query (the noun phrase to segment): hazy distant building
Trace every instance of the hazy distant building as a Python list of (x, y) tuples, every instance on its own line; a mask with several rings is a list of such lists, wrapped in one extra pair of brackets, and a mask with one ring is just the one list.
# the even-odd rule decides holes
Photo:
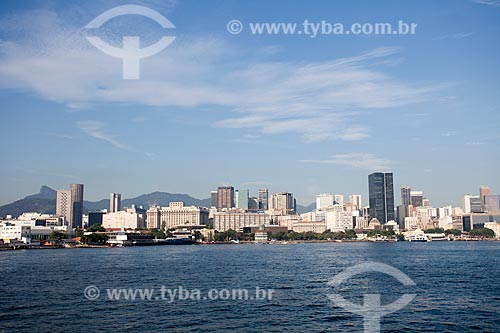
[(335, 203), (340, 205), (344, 205), (344, 195), (339, 194), (335, 194), (337, 195), (334, 195), (334, 199)]
[(259, 203), (259, 199), (256, 197), (250, 197), (249, 200), (248, 205), (248, 209), (251, 210), (257, 210), (261, 209)]
[(480, 195), (482, 211), (486, 211), (486, 196), (491, 194), (490, 188), (488, 186), (484, 186), (484, 185), (480, 187)]
[(69, 190), (58, 190), (56, 196), (56, 215), (64, 217), (68, 225), (71, 225), (71, 217), (72, 219), (71, 210), (71, 191)]
[(277, 211), (278, 211), (283, 215), (287, 215), (294, 214), (295, 212), (295, 201), (292, 193), (284, 192), (279, 192), (281, 193), (274, 194), (271, 198), (271, 205), (270, 209)]
[(234, 200), (234, 187), (230, 186), (219, 186), (217, 190), (217, 209), (225, 209), (223, 208), (229, 209), (235, 207)]
[(483, 205), (480, 196), (470, 196), (470, 212), (473, 213), (482, 213), (483, 211)]
[(217, 207), (217, 197), (218, 191), (211, 191), (210, 193), (210, 197), (211, 207)]
[(72, 216), (71, 221), (71, 225), (70, 223), (71, 228), (82, 228), (83, 226), (82, 222), (83, 210), (84, 184), (70, 184), (71, 198), (71, 214)]
[(485, 211), (487, 211), (489, 213), (496, 213), (500, 212), (500, 195), (486, 195), (485, 198)]
[(409, 186), (403, 186), (401, 189), (401, 197), (402, 205), (404, 206), (411, 205), (411, 187)]
[(369, 182), (369, 201), (370, 217), (375, 218), (382, 223), (386, 223), (395, 218), (394, 205), (393, 173), (384, 173), (378, 172), (370, 174), (368, 178)]
[(410, 194), (410, 204), (414, 207), (422, 207), (423, 205), (423, 191), (411, 191)]
[(111, 193), (110, 196), (110, 208), (109, 212), (117, 212), (121, 210), (121, 194), (117, 193)]
[(259, 188), (258, 201), (258, 208), (262, 210), (267, 210), (269, 207), (269, 202), (268, 204), (269, 198), (268, 189), (266, 188), (261, 188), (260, 190)]
[(464, 214), (468, 214), (471, 213), (471, 201), (470, 203), (471, 196), (472, 195), (468, 194), (463, 197), (463, 212)]
[(323, 193), (316, 196), (316, 210), (324, 210), (328, 207), (333, 205), (335, 200), (335, 196), (333, 194), (327, 193)]
[(235, 198), (236, 204), (236, 208), (247, 210), (249, 209), (249, 191), (248, 189), (245, 189), (241, 190), (237, 190), (235, 193)]
[(352, 205), (354, 210), (359, 210), (362, 208), (362, 204), (361, 195), (350, 195), (349, 197), (349, 201)]

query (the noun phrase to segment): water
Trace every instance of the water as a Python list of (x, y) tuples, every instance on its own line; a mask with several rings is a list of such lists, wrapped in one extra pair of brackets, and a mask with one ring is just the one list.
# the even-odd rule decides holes
[[(381, 293), (383, 304), (391, 302), (405, 293), (416, 293), (417, 297), (405, 308), (382, 318), (382, 332), (445, 332), (464, 332), (471, 331), (500, 332), (500, 242), (458, 242), (400, 243), (337, 243), (282, 245), (228, 245), (141, 247), (106, 249), (73, 249), (0, 252), (0, 332), (105, 332), (118, 330), (123, 332), (359, 332), (363, 330), (363, 318), (332, 305), (325, 294), (338, 293), (353, 302), (362, 303), (364, 293)], [(116, 301), (106, 299), (106, 288), (159, 288), (163, 285), (174, 290), (178, 285), (187, 290), (198, 289), (205, 293), (214, 288), (275, 289), (272, 300), (177, 300), (171, 303), (166, 300)], [(412, 278), (417, 285), (406, 287), (393, 278), (379, 273), (368, 273), (354, 277), (339, 287), (329, 287), (327, 282), (344, 269), (365, 261), (376, 261), (394, 266)], [(84, 297), (84, 288), (92, 284), (100, 288), (101, 296), (92, 302)]]

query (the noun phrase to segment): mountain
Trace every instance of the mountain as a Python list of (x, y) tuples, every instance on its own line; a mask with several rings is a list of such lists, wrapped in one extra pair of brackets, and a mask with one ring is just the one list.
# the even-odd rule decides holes
[[(56, 202), (56, 191), (44, 185), (37, 194), (29, 195), (22, 199), (16, 201), (12, 203), (0, 206), (0, 218), (9, 215), (16, 217), (20, 215), (24, 212), (38, 212), (42, 213), (55, 214)], [(210, 206), (210, 199), (197, 199), (185, 194), (173, 194), (166, 192), (154, 192), (146, 194), (134, 198), (122, 200), (122, 207), (130, 207), (133, 203), (137, 206), (142, 206), (147, 209), (149, 206), (156, 205), (166, 206), (173, 201), (182, 201), (187, 205)], [(90, 201), (84, 201), (84, 212), (101, 210), (104, 209), (109, 209), (109, 199), (105, 199), (94, 202)]]
[(297, 208), (297, 213), (300, 214), (312, 211), (312, 210), (316, 209), (316, 204), (314, 203), (312, 203), (306, 206), (304, 206), (297, 204), (296, 210)]

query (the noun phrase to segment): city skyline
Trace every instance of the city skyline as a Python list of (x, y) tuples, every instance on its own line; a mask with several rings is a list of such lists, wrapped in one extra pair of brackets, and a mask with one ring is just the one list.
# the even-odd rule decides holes
[[(94, 201), (113, 191), (134, 196), (155, 191), (185, 193), (205, 199), (209, 190), (228, 183), (255, 193), (261, 187), (292, 192), (301, 205), (311, 204), (316, 193), (358, 193), (367, 198), (366, 174), (376, 171), (394, 171), (396, 189), (406, 184), (425, 192), (435, 205), (460, 204), (463, 193), (475, 193), (478, 183), (500, 188), (496, 169), (500, 162), (500, 118), (498, 93), (500, 45), (494, 42), (500, 27), (497, 8), (478, 1), (460, 1), (455, 7), (442, 2), (422, 4), (416, 1), (388, 5), (318, 2), (314, 7), (305, 2), (293, 3), (284, 17), (282, 5), (263, 2), (236, 5), (221, 12), (221, 3), (200, 4), (157, 1), (136, 1), (165, 15), (175, 26), (176, 41), (162, 52), (141, 62), (141, 81), (123, 82), (120, 61), (98, 51), (81, 34), (83, 27), (100, 13), (122, 3), (116, 0), (98, 4), (58, 3), (32, 1), (1, 3), (0, 91), (6, 124), (0, 133), (7, 162), (0, 165), (0, 203), (6, 204), (34, 192), (44, 183), (60, 189), (68, 183), (83, 183), (87, 185), (86, 198)], [(328, 20), (350, 23), (359, 21), (361, 15), (366, 22), (416, 22), (418, 26), (415, 36), (361, 36), (345, 38), (341, 36), (257, 36), (245, 31), (236, 36), (227, 32), (225, 23), (234, 18), (245, 23), (274, 20), (295, 22)], [(107, 40), (127, 34), (141, 35), (147, 43), (156, 41), (161, 30), (132, 16), (117, 19), (101, 37)], [(445, 13), (448, 19), (430, 13)], [(196, 20), (201, 11), (205, 20)], [(135, 26), (137, 31), (126, 30), (128, 26)], [(64, 163), (52, 163), (62, 157)]]

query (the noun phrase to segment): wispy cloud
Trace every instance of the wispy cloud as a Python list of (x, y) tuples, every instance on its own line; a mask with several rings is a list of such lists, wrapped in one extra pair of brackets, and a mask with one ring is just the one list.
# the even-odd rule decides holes
[(435, 40), (454, 39), (461, 39), (469, 37), (473, 35), (475, 33), (471, 32), (460, 32), (458, 33), (442, 35), (438, 37), (435, 38)]
[(250, 182), (245, 182), (240, 185), (247, 186), (267, 186), (272, 185), (272, 183), (267, 181), (248, 181)]
[(475, 2), (480, 4), (495, 7), (500, 7), (500, 0), (475, 0)]
[(372, 154), (366, 153), (350, 153), (346, 154), (341, 154), (333, 155), (329, 158), (325, 159), (305, 160), (299, 160), (303, 163), (318, 164), (327, 164), (347, 166), (355, 168), (358, 168), (370, 171), (382, 171), (389, 170), (394, 163), (394, 161), (379, 158)]
[[(233, 114), (225, 119), (213, 120), (216, 128), (248, 128), (267, 135), (289, 133), (298, 135), (308, 142), (327, 140), (359, 140), (369, 136), (369, 127), (363, 124), (363, 113), (389, 108), (400, 107), (433, 99), (442, 86), (427, 84), (419, 86), (402, 82), (383, 71), (388, 65), (400, 62), (399, 50), (395, 48), (378, 48), (350, 57), (313, 62), (287, 62), (271, 61), (259, 51), (239, 49), (224, 40), (207, 37), (194, 40), (178, 39), (174, 44), (155, 56), (141, 61), (141, 81), (122, 81), (120, 60), (107, 56), (89, 44), (85, 39), (81, 29), (65, 22), (56, 13), (49, 11), (35, 11), (8, 19), (14, 23), (2, 28), (22, 37), (0, 43), (0, 88), (16, 88), (34, 91), (45, 99), (62, 103), (70, 107), (91, 107), (96, 104), (119, 103), (182, 108), (186, 110), (205, 105), (214, 105)], [(20, 30), (28, 23), (37, 34), (22, 34)], [(110, 143), (117, 139), (111, 138)]]
[(454, 136), (458, 133), (455, 131), (449, 131), (442, 133), (441, 136), (445, 137), (449, 137)]
[(62, 133), (56, 133), (50, 132), (46, 135), (53, 137), (63, 139), (71, 140), (75, 138), (73, 135), (66, 134)]
[(96, 121), (77, 121), (77, 127), (81, 129), (83, 132), (92, 137), (106, 142), (117, 148), (124, 150), (128, 150), (130, 151), (134, 149), (122, 143), (118, 140), (118, 136), (110, 134), (105, 132), (106, 124), (102, 122)]

